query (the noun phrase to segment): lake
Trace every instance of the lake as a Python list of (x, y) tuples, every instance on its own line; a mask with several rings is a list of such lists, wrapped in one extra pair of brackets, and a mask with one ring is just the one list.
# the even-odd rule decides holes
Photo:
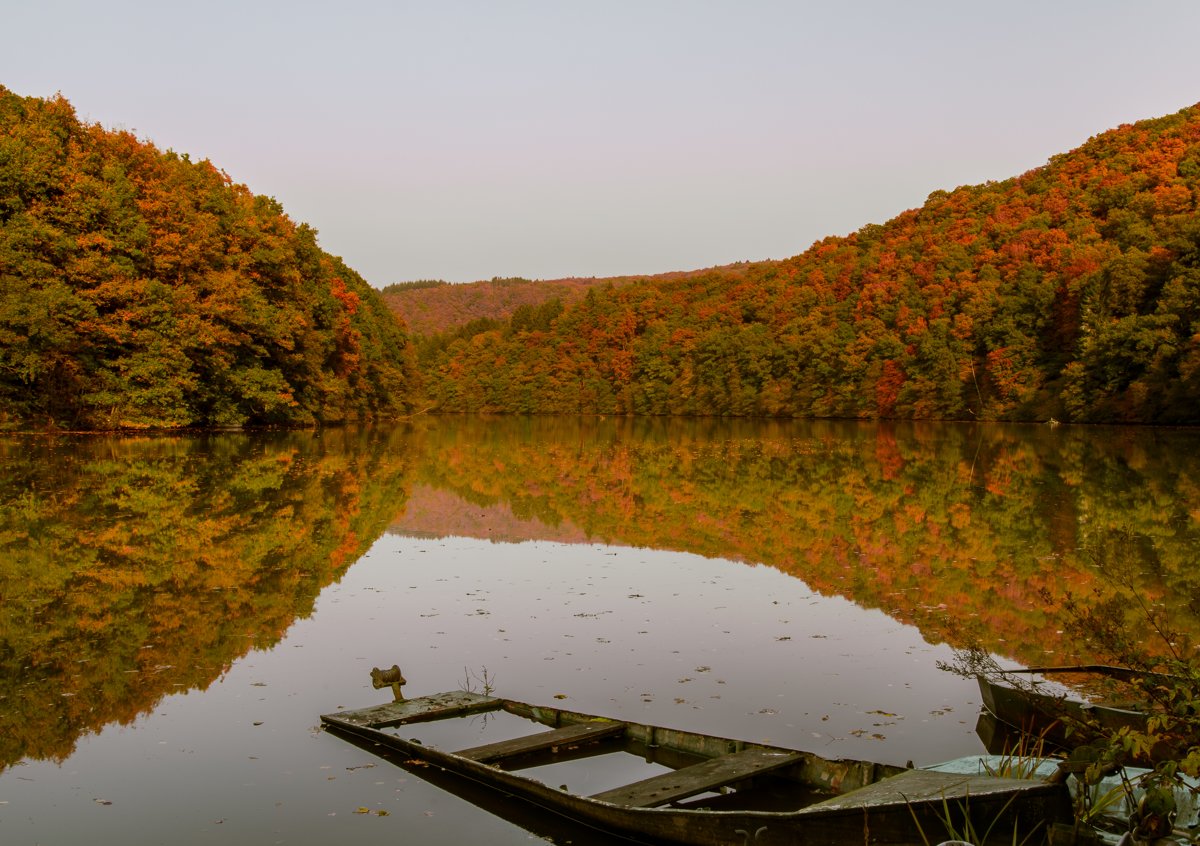
[[(370, 685), (369, 669), (400, 664), (411, 696), (486, 683), (510, 698), (845, 756), (919, 765), (982, 751), (974, 730), (979, 703), (975, 684), (938, 668), (957, 648), (977, 643), (1011, 664), (1065, 663), (1092, 657), (1070, 627), (1065, 602), (1097, 602), (1132, 588), (1184, 636), (1200, 631), (1200, 431), (1154, 429), (843, 422), (439, 417), (394, 427), (188, 436), (0, 438), (0, 840), (7, 844), (408, 842), (426, 844), (608, 841), (476, 791), (464, 798), (427, 781), (420, 767), (395, 767), (319, 729), (319, 714), (388, 701)], [(1128, 607), (1123, 625), (1137, 635), (1149, 630), (1139, 609)]]

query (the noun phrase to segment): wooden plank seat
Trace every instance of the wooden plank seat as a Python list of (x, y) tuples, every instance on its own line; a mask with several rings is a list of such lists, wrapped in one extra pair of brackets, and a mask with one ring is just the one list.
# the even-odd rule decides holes
[(404, 723), (443, 719), (483, 711), (498, 710), (503, 703), (500, 699), (464, 691), (460, 691), (391, 702), (367, 708), (340, 712), (322, 716), (322, 720), (335, 724), (339, 723), (374, 728), (384, 728)]
[(538, 752), (571, 748), (592, 744), (604, 739), (624, 733), (626, 726), (623, 722), (604, 721), (573, 724), (556, 729), (458, 751), (454, 754), (482, 763), (495, 763), (505, 759)]
[(712, 759), (594, 795), (590, 798), (628, 807), (656, 807), (804, 761), (803, 753), (783, 753), (770, 749), (753, 748)]

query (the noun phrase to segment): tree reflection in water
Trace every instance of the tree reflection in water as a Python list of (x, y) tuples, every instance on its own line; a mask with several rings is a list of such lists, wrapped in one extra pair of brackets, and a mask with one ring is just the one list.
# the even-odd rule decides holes
[(8, 440), (0, 443), (0, 596), (0, 769), (24, 757), (61, 760), (72, 752), (79, 737), (112, 722), (128, 723), (170, 693), (207, 687), (250, 649), (273, 646), (296, 619), (310, 615), (317, 593), (355, 562), (404, 506), (410, 453), (407, 430), (340, 430), (320, 432), (225, 434), (215, 436)]
[(82, 736), (112, 722), (129, 723), (170, 692), (205, 689), (250, 649), (272, 647), (295, 620), (311, 614), (314, 600), (386, 530), (518, 540), (533, 538), (659, 548), (767, 565), (800, 579), (822, 594), (839, 595), (917, 626), (928, 641), (960, 645), (977, 640), (999, 655), (1034, 664), (1088, 658), (1062, 635), (1060, 604), (1067, 595), (1106, 597), (1116, 572), (1165, 610), (1174, 626), (1194, 634), (1200, 627), (1200, 574), (1195, 567), (1200, 541), (1200, 433), (1185, 431), (809, 421), (784, 422), (451, 417), (399, 428), (172, 437), (11, 439), (0, 443), (0, 769), (24, 758), (63, 760)]

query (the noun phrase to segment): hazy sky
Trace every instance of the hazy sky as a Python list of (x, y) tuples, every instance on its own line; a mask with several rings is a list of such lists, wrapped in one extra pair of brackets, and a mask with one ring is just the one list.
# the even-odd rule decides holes
[(292, 217), (317, 227), (323, 248), (342, 257), (375, 285), (424, 277), (461, 281), (513, 275), (541, 278), (649, 273), (797, 254), (826, 234), (843, 234), (921, 204), (931, 191), (1015, 176), (1117, 124), (1165, 114), (1200, 102), (1200, 3), (1195, 0), (1044, 0), (840, 2), (656, 2), (652, 0), (417, 2), (171, 2), (0, 0), (0, 83), (20, 94), (46, 96), (61, 90), (84, 119), (133, 131), (160, 146), (208, 159), (256, 192), (277, 197)]

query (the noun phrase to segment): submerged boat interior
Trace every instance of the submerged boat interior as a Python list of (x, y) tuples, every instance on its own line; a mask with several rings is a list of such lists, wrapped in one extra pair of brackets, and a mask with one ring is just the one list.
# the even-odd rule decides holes
[(869, 761), (828, 759), (808, 752), (748, 742), (458, 691), (321, 716), (330, 731), (349, 736), (359, 745), (399, 752), (402, 764), (435, 766), (589, 825), (644, 842), (723, 844), (746, 832), (755, 832), (755, 843), (836, 844), (870, 829), (870, 843), (910, 843), (923, 825), (939, 826), (948, 807), (962, 807), (972, 818), (1005, 819), (1024, 831), (1068, 813), (1062, 786), (985, 775), (912, 769)]
[[(811, 754), (636, 723), (605, 719), (557, 708), (548, 708), (467, 693), (439, 695), (443, 704), (430, 709), (429, 698), (394, 703), (358, 713), (358, 721), (407, 742), (534, 779), (576, 795), (631, 808), (672, 807), (701, 810), (794, 811), (906, 771), (900, 767), (861, 761), (831, 761)], [(342, 721), (355, 718), (345, 713), (331, 716)]]

